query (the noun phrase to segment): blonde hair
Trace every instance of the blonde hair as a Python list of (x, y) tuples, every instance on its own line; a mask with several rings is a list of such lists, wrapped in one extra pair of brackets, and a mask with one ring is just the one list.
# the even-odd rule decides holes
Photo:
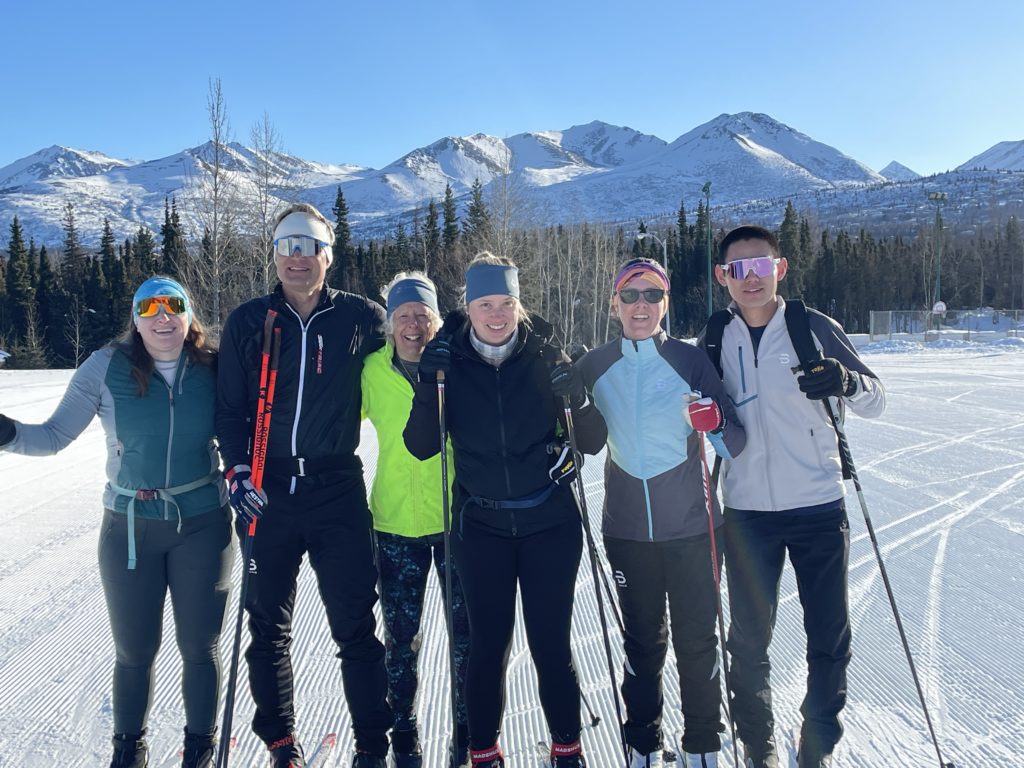
[[(488, 251), (482, 251), (475, 255), (466, 268), (466, 273), (474, 266), (480, 264), (515, 267), (516, 265), (511, 258), (496, 255)], [(523, 323), (528, 327), (532, 327), (529, 318), (529, 314), (518, 297), (511, 297), (515, 299), (516, 315), (516, 321)], [(461, 289), (460, 294), (460, 301), (464, 308), (468, 306), (466, 299), (466, 287), (464, 283)]]
[[(436, 294), (436, 285), (424, 272), (416, 270), (398, 272), (386, 285), (379, 289), (386, 306), (389, 293), (395, 284), (406, 279), (420, 279), (433, 287)], [(429, 307), (424, 304), (430, 321), (431, 329), (435, 335), (442, 327), (442, 319)], [(388, 316), (384, 328), (385, 335), (393, 339), (394, 331), (392, 317)]]

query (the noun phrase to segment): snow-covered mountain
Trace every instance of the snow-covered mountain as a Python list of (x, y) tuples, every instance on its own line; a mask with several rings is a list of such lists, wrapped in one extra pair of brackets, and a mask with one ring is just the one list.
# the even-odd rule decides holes
[(110, 157), (102, 153), (53, 145), (18, 160), (0, 169), (0, 194), (7, 190), (48, 179), (70, 178), (96, 175), (115, 168), (130, 167), (134, 162)]
[(983, 169), (996, 170), (1024, 171), (1024, 140), (999, 142), (992, 147), (962, 164), (957, 170)]
[[(223, 146), (222, 166), (243, 200), (254, 193), (257, 176), (268, 170), (279, 200), (307, 200), (329, 213), (341, 186), (357, 236), (377, 236), (393, 230), (397, 222), (441, 197), (449, 184), (463, 206), (476, 179), (486, 187), (507, 173), (526, 224), (547, 224), (576, 221), (625, 221), (672, 216), (682, 199), (692, 211), (706, 181), (712, 181), (712, 202), (717, 210), (752, 211), (790, 198), (839, 207), (849, 204), (863, 211), (862, 194), (896, 178), (898, 164), (889, 164), (884, 175), (763, 113), (722, 114), (669, 142), (630, 128), (596, 121), (562, 130), (529, 132), (503, 138), (480, 134), (446, 137), (408, 153), (381, 169), (315, 162), (279, 152), (267, 157), (236, 142)], [(51, 146), (0, 170), (0, 239), (13, 216), (18, 215), (27, 234), (40, 242), (57, 242), (62, 238), (61, 219), (66, 202), (74, 202), (79, 231), (87, 242), (96, 243), (106, 217), (120, 237), (144, 225), (156, 230), (163, 219), (165, 199), (175, 195), (186, 218), (214, 153), (210, 142), (146, 163), (117, 160), (98, 153)], [(918, 191), (903, 188), (899, 179), (895, 209), (914, 211)], [(964, 166), (996, 165), (980, 155)], [(998, 167), (1010, 167), (1012, 151), (1006, 150)]]
[(890, 181), (913, 181), (921, 178), (921, 175), (904, 165), (894, 160), (887, 165), (879, 172), (881, 176)]

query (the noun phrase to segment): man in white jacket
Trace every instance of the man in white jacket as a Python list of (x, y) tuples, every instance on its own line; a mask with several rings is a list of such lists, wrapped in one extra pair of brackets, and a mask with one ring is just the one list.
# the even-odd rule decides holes
[(860, 359), (840, 325), (824, 314), (807, 310), (813, 340), (824, 358), (812, 373), (800, 373), (798, 356), (786, 327), (787, 302), (776, 292), (788, 269), (773, 233), (761, 227), (743, 225), (730, 232), (721, 243), (717, 280), (730, 291), (733, 321), (725, 325), (720, 348), (723, 383), (748, 436), (745, 451), (724, 463), (725, 549), (731, 619), (727, 646), (732, 658), (731, 683), (734, 716), (745, 751), (746, 768), (778, 768), (771, 697), (769, 647), (776, 617), (781, 576), (787, 552), (794, 569), (807, 633), (808, 684), (801, 710), (803, 717), (798, 768), (828, 768), (833, 749), (843, 733), (838, 715), (845, 704), (851, 639), (847, 589), (849, 527), (844, 504), (845, 491), (838, 439), (822, 400), (828, 399), (840, 419), (846, 407), (862, 417), (876, 417), (884, 411), (885, 393), (880, 381)]

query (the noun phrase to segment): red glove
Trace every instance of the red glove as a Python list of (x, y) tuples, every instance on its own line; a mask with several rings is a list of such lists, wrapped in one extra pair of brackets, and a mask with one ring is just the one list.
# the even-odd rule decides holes
[(684, 410), (684, 418), (693, 430), (700, 432), (718, 432), (723, 425), (723, 418), (718, 404), (711, 397), (704, 397), (687, 405)]

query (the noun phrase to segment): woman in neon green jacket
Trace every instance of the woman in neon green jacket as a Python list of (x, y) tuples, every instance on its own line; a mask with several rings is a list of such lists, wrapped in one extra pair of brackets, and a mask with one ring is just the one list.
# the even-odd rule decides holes
[[(422, 758), (418, 737), (416, 706), (420, 620), (432, 560), (444, 591), (445, 568), (440, 455), (422, 462), (407, 451), (402, 436), (411, 407), (421, 352), (441, 326), (435, 284), (420, 272), (401, 272), (381, 291), (387, 303), (387, 345), (366, 358), (362, 375), (362, 409), (376, 429), (379, 449), (377, 468), (370, 498), (375, 530), (389, 683), (388, 699), (396, 718), (391, 736), (396, 768), (421, 768)], [(458, 684), (458, 729), (455, 752), (460, 765), (468, 762), (468, 733), (463, 695), (469, 640), (468, 616), (457, 574), (452, 574), (453, 647)], [(453, 463), (449, 446), (449, 466)]]

